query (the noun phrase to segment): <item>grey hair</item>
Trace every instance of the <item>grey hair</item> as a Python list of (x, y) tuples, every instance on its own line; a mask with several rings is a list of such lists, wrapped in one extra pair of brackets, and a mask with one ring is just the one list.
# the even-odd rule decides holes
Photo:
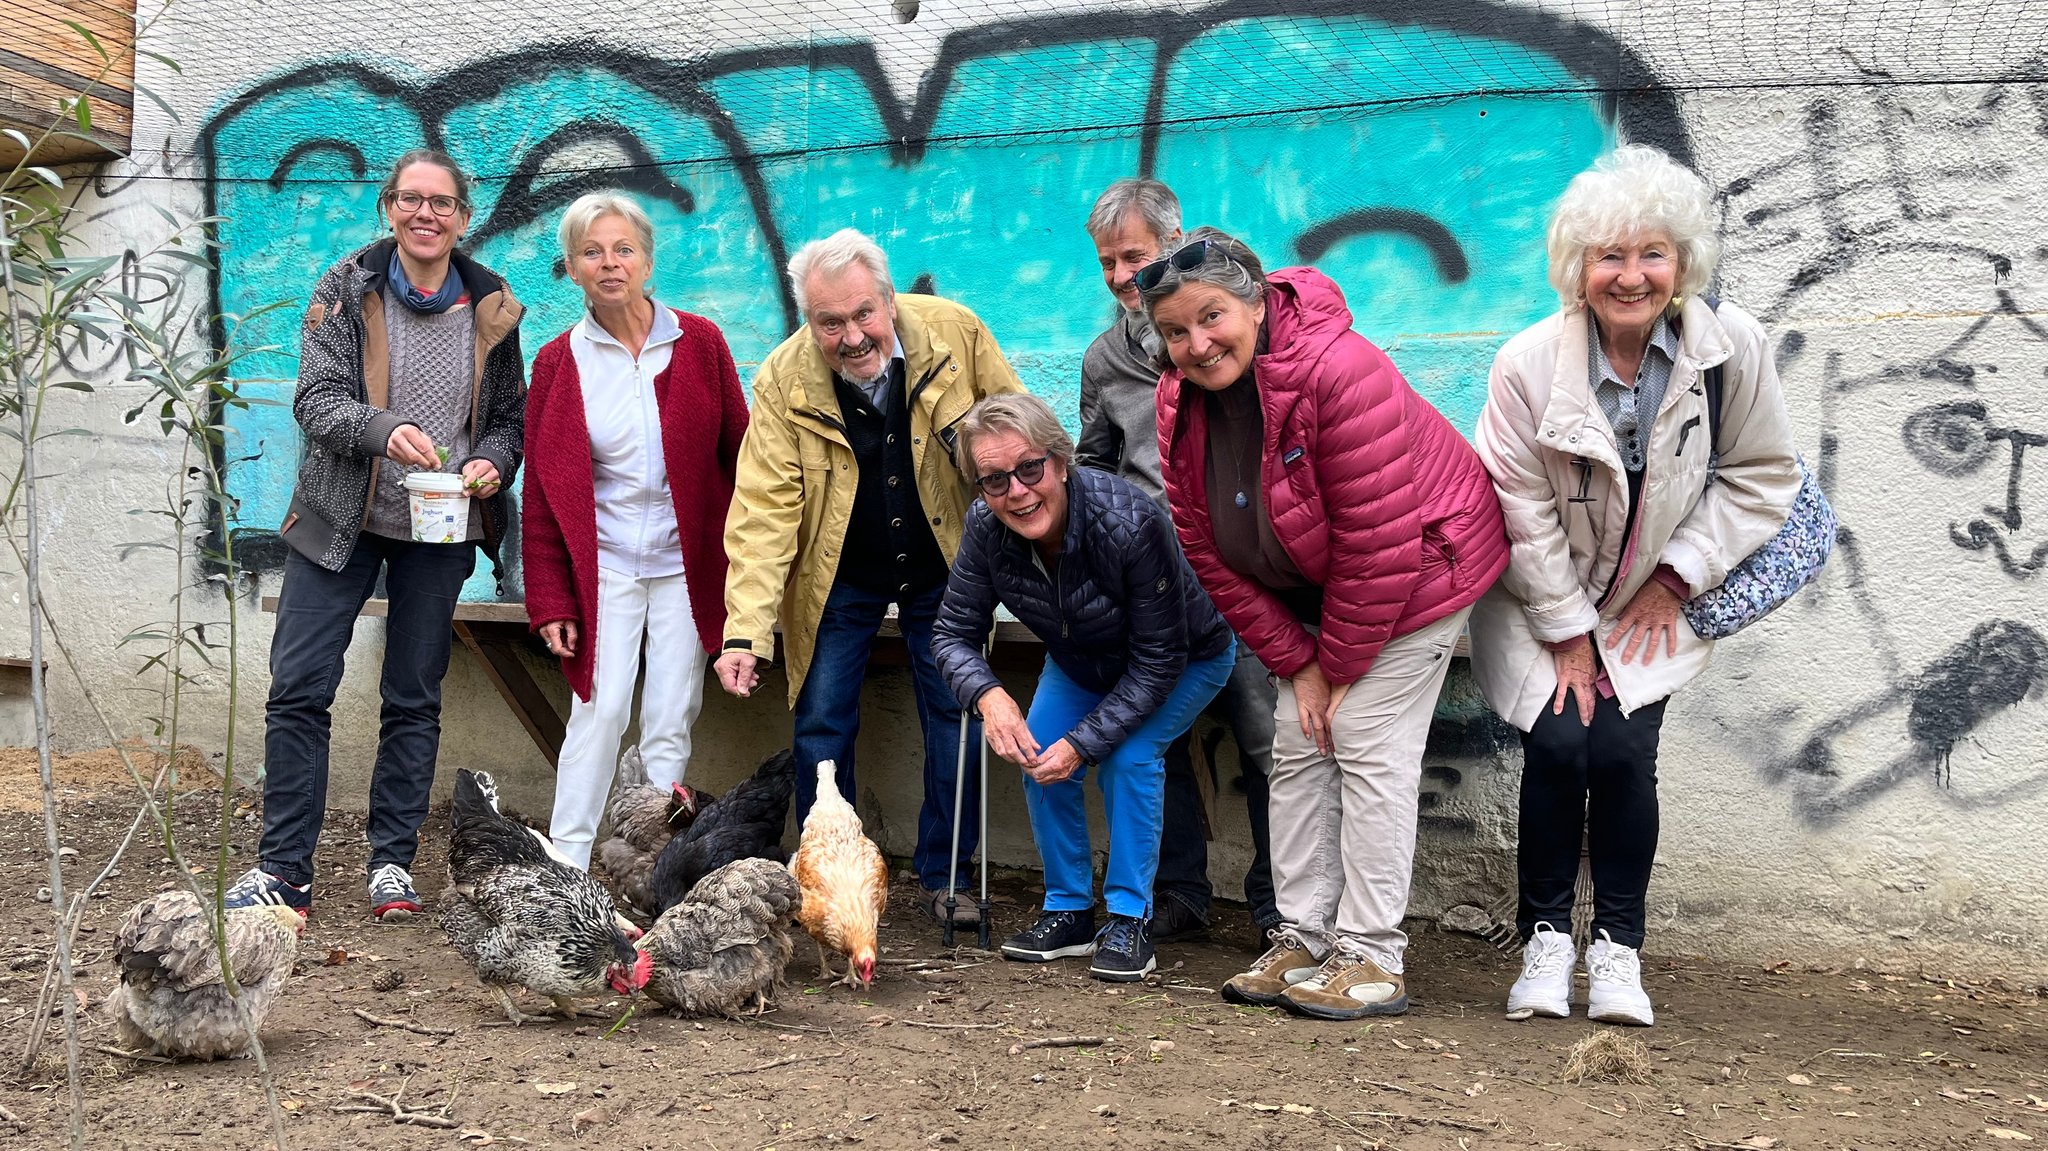
[(799, 314), (808, 315), (806, 284), (811, 275), (833, 276), (856, 264), (864, 265), (872, 274), (884, 301), (893, 300), (894, 291), (886, 256), (878, 245), (864, 233), (850, 227), (802, 245), (790, 258), (787, 267), (788, 284)]
[(577, 257), (577, 250), (598, 220), (606, 216), (617, 216), (625, 220), (634, 231), (644, 251), (651, 257), (654, 251), (654, 238), (651, 220), (643, 208), (632, 198), (612, 192), (591, 192), (580, 197), (565, 211), (558, 229), (558, 238), (565, 261), (573, 263)]
[(1029, 393), (1018, 392), (990, 396), (976, 403), (957, 423), (955, 460), (966, 481), (972, 487), (978, 476), (978, 466), (973, 455), (973, 442), (983, 436), (1013, 433), (1059, 462), (1063, 469), (1071, 466), (1076, 447), (1051, 407), (1042, 399)]
[(1113, 182), (1098, 198), (1086, 222), (1086, 229), (1090, 236), (1099, 241), (1114, 233), (1128, 215), (1135, 213), (1143, 224), (1162, 242), (1170, 241), (1181, 232), (1182, 210), (1177, 197), (1165, 183), (1149, 178), (1127, 178)]
[(1583, 307), (1586, 253), (1659, 233), (1667, 235), (1677, 249), (1678, 273), (1675, 289), (1680, 296), (1700, 293), (1712, 280), (1720, 252), (1711, 189), (1702, 178), (1655, 147), (1629, 144), (1608, 154), (1571, 181), (1552, 215), (1547, 240), (1550, 282), (1566, 310)]
[(1182, 286), (1192, 283), (1208, 284), (1222, 289), (1249, 306), (1263, 298), (1267, 285), (1260, 260), (1244, 243), (1213, 227), (1202, 226), (1186, 234), (1180, 243), (1161, 253), (1162, 260), (1187, 247), (1206, 241), (1209, 248), (1200, 265), (1185, 271), (1170, 264), (1152, 288), (1141, 293), (1147, 317), (1151, 317), (1158, 303), (1174, 295)]

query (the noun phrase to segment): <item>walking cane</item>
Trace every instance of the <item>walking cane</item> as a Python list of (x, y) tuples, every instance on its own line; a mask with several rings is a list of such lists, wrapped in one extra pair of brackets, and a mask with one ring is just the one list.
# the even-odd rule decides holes
[(987, 844), (988, 840), (988, 772), (989, 748), (985, 739), (981, 742), (979, 808), (979, 891), (977, 904), (979, 915), (977, 938), (979, 948), (984, 951), (990, 950), (991, 934), (991, 904), (989, 892)]
[[(952, 837), (948, 860), (948, 881), (945, 895), (942, 942), (945, 947), (955, 947), (955, 915), (957, 908), (957, 880), (958, 848), (964, 793), (965, 770), (967, 759), (969, 719), (967, 709), (963, 708), (959, 724), (960, 732), (956, 762), (955, 792), (952, 810)], [(988, 914), (989, 910), (986, 845), (987, 833), (987, 744), (983, 739), (980, 758), (979, 829), (980, 892), (977, 905), (980, 915), (977, 937), (980, 948), (987, 951), (989, 940)], [(992, 650), (994, 632), (993, 627), (981, 650), (985, 659)]]
[(952, 808), (951, 841), (948, 857), (948, 881), (944, 899), (943, 934), (943, 946), (950, 948), (955, 946), (955, 914), (957, 906), (957, 861), (963, 798), (969, 727), (966, 709), (963, 707), (959, 722), (959, 738), (956, 765), (955, 791)]

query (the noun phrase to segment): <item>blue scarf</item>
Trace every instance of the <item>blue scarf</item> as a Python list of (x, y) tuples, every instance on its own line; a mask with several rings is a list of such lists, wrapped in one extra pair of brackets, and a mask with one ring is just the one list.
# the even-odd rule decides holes
[(440, 314), (466, 299), (465, 284), (451, 261), (442, 286), (437, 292), (426, 293), (414, 287), (407, 279), (398, 250), (394, 247), (387, 273), (394, 293), (409, 310), (425, 314)]

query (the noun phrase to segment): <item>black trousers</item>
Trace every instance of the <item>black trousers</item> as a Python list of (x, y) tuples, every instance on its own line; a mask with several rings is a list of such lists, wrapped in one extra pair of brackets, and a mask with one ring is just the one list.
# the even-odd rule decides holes
[(264, 803), (260, 865), (286, 882), (305, 884), (314, 880), (314, 853), (327, 804), (331, 711), (357, 616), (383, 571), (390, 607), (384, 630), (379, 741), (369, 786), (369, 870), (389, 863), (411, 868), (438, 760), (442, 681), (449, 665), (453, 637), (451, 623), (459, 595), (480, 554), (476, 545), (402, 541), (364, 532), (342, 571), (332, 572), (288, 551), (270, 654), (271, 687), (266, 708)]
[(1576, 698), (1567, 698), (1562, 715), (1545, 708), (1531, 731), (1522, 736), (1525, 757), (1520, 790), (1518, 865), (1520, 934), (1526, 939), (1540, 921), (1561, 932), (1569, 932), (1583, 838), (1586, 842), (1594, 888), (1593, 930), (1606, 930), (1614, 942), (1640, 950), (1645, 931), (1645, 897), (1660, 828), (1655, 782), (1658, 745), (1667, 700), (1660, 700), (1624, 718), (1614, 699), (1598, 699), (1590, 726), (1580, 722)]

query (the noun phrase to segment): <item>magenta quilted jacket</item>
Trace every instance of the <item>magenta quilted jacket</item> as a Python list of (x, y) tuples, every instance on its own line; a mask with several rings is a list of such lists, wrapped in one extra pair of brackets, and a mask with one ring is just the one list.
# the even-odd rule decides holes
[(1236, 632), (1276, 675), (1291, 676), (1316, 659), (1331, 682), (1349, 683), (1366, 673), (1383, 644), (1473, 604), (1504, 570), (1509, 556), (1503, 521), (1492, 483), (1474, 450), (1444, 417), (1414, 391), (1380, 349), (1351, 330), (1352, 316), (1336, 283), (1312, 268), (1288, 268), (1271, 273), (1266, 322), (1269, 351), (1255, 359), (1254, 371), (1265, 418), (1261, 481), (1276, 535), (1303, 575), (1325, 589), (1319, 640), (1271, 592), (1223, 564), (1215, 546), (1206, 492), (1207, 408), (1177, 368), (1164, 372), (1158, 392), (1160, 451), (1177, 532), (1197, 577)]

